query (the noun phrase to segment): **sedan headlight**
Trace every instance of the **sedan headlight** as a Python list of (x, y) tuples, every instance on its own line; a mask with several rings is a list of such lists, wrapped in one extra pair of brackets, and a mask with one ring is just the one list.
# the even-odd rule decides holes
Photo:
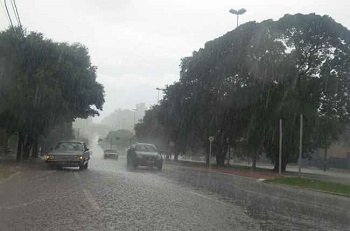
[(49, 154), (46, 154), (44, 157), (45, 160), (53, 160), (54, 158), (54, 156)]

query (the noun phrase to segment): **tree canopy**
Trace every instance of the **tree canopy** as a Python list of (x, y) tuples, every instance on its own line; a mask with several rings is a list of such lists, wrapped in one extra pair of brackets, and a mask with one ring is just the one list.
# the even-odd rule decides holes
[(11, 28), (0, 33), (0, 127), (5, 128), (9, 134), (17, 133), (26, 155), (34, 144), (52, 128), (66, 122), (71, 122), (76, 118), (85, 118), (99, 114), (98, 110), (102, 110), (104, 99), (104, 93), (103, 86), (96, 81), (96, 67), (91, 64), (87, 48), (80, 44), (57, 43), (45, 38), (42, 34), (34, 32), (27, 33), (20, 28)]
[[(295, 159), (298, 153), (300, 113), (305, 117), (303, 142), (305, 153), (319, 147), (326, 147), (338, 136), (349, 121), (350, 104), (348, 95), (349, 91), (350, 69), (350, 31), (327, 16), (295, 14), (297, 15), (286, 15), (277, 21), (267, 20), (260, 23), (248, 22), (223, 36), (206, 43), (204, 47), (189, 57), (183, 58), (181, 62), (180, 80), (166, 89), (164, 98), (158, 106), (153, 108), (154, 118), (161, 122), (169, 137), (182, 149), (192, 145), (207, 146), (209, 136), (215, 136), (214, 150), (219, 164), (223, 164), (227, 141), (233, 146), (245, 146), (248, 154), (253, 157), (264, 151), (278, 167), (278, 120), (283, 119), (283, 169), (288, 162)], [(149, 119), (138, 125), (136, 131), (139, 136), (154, 125), (154, 120)]]

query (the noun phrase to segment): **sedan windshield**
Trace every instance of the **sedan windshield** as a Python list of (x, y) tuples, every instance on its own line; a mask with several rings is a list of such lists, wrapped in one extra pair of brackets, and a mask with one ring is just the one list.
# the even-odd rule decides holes
[(153, 145), (149, 145), (139, 144), (140, 145), (136, 145), (136, 151), (149, 152), (157, 152), (157, 150)]
[(108, 153), (117, 153), (117, 151), (115, 150), (106, 150), (103, 152)]
[(65, 142), (66, 143), (61, 142), (63, 143), (58, 143), (55, 148), (54, 150), (61, 151), (83, 151), (83, 145), (79, 143)]

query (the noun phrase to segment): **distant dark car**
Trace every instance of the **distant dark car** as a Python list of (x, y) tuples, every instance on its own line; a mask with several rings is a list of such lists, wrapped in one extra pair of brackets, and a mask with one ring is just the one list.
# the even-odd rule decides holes
[(160, 152), (156, 147), (156, 146), (152, 144), (140, 143), (136, 143), (129, 148), (127, 152), (127, 166), (136, 168), (139, 166), (153, 166), (157, 167), (158, 170), (162, 170), (163, 162), (163, 158)]
[(104, 158), (107, 158), (118, 159), (119, 154), (116, 150), (112, 149), (108, 149), (104, 151)]
[(58, 143), (51, 151), (44, 156), (45, 161), (52, 167), (78, 167), (82, 170), (83, 169), (87, 169), (91, 153), (84, 142), (72, 141), (64, 141)]

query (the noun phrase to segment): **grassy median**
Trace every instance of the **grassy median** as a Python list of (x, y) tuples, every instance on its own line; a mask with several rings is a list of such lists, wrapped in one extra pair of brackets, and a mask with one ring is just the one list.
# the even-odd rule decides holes
[(267, 182), (272, 183), (282, 184), (305, 188), (310, 189), (312, 189), (325, 192), (332, 193), (340, 194), (345, 196), (350, 197), (350, 185), (335, 183), (317, 180), (305, 178), (293, 177), (279, 177), (281, 178), (276, 178), (271, 180), (267, 180)]

